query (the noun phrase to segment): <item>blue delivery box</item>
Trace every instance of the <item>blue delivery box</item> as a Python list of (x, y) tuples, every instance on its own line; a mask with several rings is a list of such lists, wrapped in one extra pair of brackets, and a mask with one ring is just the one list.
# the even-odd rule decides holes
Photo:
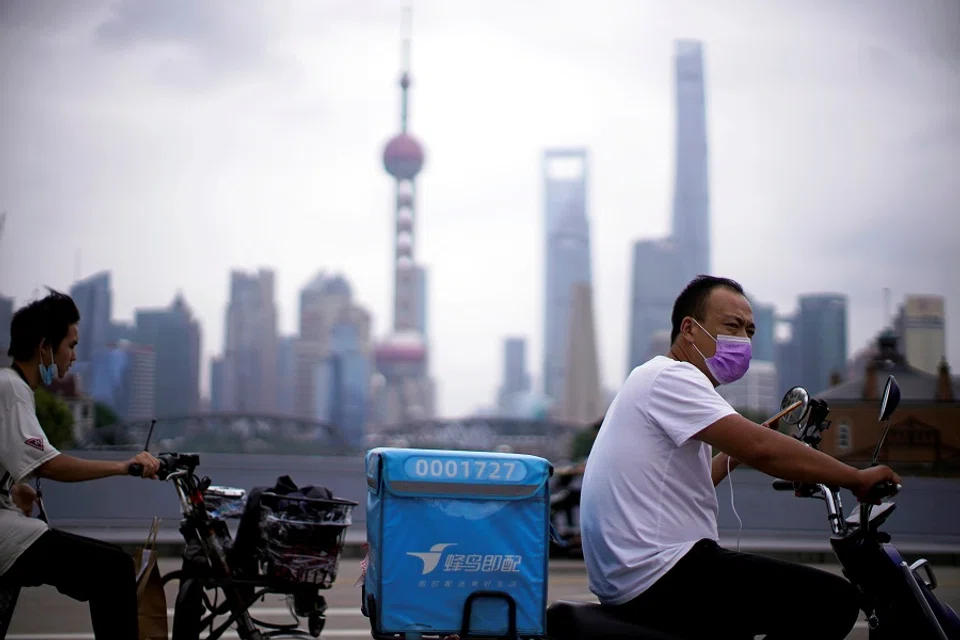
[(545, 638), (549, 549), (551, 531), (549, 481), (554, 469), (547, 459), (519, 454), (391, 448), (375, 448), (366, 454), (368, 563), (364, 580), (365, 608), (375, 637), (462, 634)]

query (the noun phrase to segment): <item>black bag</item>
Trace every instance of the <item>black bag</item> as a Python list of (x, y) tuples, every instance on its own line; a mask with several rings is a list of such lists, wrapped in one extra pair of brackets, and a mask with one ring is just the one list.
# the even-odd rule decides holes
[[(258, 551), (260, 544), (260, 529), (261, 511), (260, 496), (264, 491), (294, 498), (300, 497), (326, 499), (333, 499), (332, 492), (325, 487), (311, 486), (298, 487), (289, 476), (285, 475), (278, 478), (274, 487), (253, 487), (249, 493), (247, 501), (239, 522), (233, 546), (228, 555), (228, 563), (238, 577), (250, 579), (258, 574)], [(283, 507), (296, 508), (296, 503), (292, 499), (288, 505), (283, 505), (284, 501), (279, 501)]]

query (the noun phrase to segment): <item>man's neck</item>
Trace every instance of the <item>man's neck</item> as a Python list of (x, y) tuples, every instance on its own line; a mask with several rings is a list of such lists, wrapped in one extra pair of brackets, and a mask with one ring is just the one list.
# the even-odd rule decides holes
[(13, 364), (19, 368), (31, 389), (35, 390), (40, 386), (39, 363), (35, 361), (19, 361), (15, 360)]

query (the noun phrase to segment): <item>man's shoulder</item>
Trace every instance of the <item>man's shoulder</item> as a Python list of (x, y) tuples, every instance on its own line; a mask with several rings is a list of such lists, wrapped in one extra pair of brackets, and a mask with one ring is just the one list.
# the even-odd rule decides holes
[(628, 378), (635, 389), (643, 388), (650, 391), (655, 387), (680, 383), (685, 384), (693, 383), (698, 386), (712, 387), (707, 379), (700, 370), (690, 363), (676, 360), (665, 356), (657, 356), (633, 369)]
[(14, 370), (10, 368), (2, 368), (0, 371), (0, 408), (8, 409), (23, 403), (28, 407), (34, 407), (34, 396), (32, 390)]

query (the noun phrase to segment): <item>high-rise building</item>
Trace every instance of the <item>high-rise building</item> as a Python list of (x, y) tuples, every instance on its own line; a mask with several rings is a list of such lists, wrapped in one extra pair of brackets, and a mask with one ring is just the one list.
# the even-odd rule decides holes
[(144, 309), (135, 311), (136, 343), (152, 347), (155, 355), (155, 404), (158, 418), (193, 415), (200, 411), (201, 330), (199, 324), (193, 316), (182, 295), (178, 294), (167, 309)]
[[(403, 57), (400, 81), (401, 96), (400, 133), (389, 140), (383, 152), (383, 166), (395, 182), (394, 215), (394, 313), (393, 332), (377, 347), (375, 357), (377, 370), (382, 377), (383, 410), (376, 413), (386, 422), (393, 423), (434, 416), (433, 384), (429, 377), (428, 347), (424, 332), (426, 327), (426, 274), (415, 258), (415, 237), (417, 177), (422, 170), (425, 157), (422, 144), (408, 132), (410, 72), (409, 58), (410, 42), (409, 32), (403, 38)], [(409, 23), (409, 8), (404, 14)]]
[[(660, 331), (666, 331), (669, 339), (673, 303), (685, 284), (680, 275), (680, 260), (673, 240), (644, 240), (636, 242), (633, 248), (628, 359), (626, 374), (649, 359), (654, 338)], [(658, 342), (656, 353), (661, 354), (666, 351), (660, 351)]]
[(672, 305), (681, 291), (695, 276), (711, 272), (709, 177), (705, 88), (702, 45), (697, 41), (681, 40), (676, 43), (675, 52), (675, 179), (671, 238), (664, 240), (648, 240), (637, 242), (633, 247), (632, 290), (630, 309), (627, 372), (646, 361), (651, 353), (659, 353), (660, 342), (654, 344), (654, 336), (671, 328)]
[(775, 362), (754, 360), (743, 378), (733, 383), (718, 387), (717, 391), (731, 406), (739, 411), (761, 412), (766, 414), (773, 415), (779, 405), (782, 395), (777, 386), (778, 382)]
[(673, 237), (676, 243), (681, 264), (680, 278), (686, 282), (701, 274), (709, 274), (711, 270), (711, 238), (708, 157), (705, 86), (702, 44), (696, 41), (683, 40), (676, 42), (675, 59), (676, 113), (676, 157), (673, 214)]
[(567, 422), (584, 424), (592, 422), (602, 417), (606, 408), (603, 404), (602, 388), (599, 375), (599, 367), (594, 318), (592, 306), (592, 287), (586, 283), (580, 283), (574, 286), (571, 318), (568, 331), (567, 350), (567, 365), (565, 375), (565, 386), (560, 403), (559, 419)]
[(894, 322), (903, 355), (910, 366), (930, 374), (938, 374), (940, 363), (946, 356), (946, 337), (945, 330), (946, 318), (944, 297), (932, 295), (907, 295)]
[(210, 364), (210, 411), (214, 413), (226, 411), (226, 405), (224, 397), (225, 393), (225, 389), (224, 358), (222, 356), (212, 358)]
[(330, 336), (330, 348), (327, 358), (318, 366), (314, 375), (316, 411), (316, 417), (320, 420), (338, 426), (347, 445), (352, 448), (361, 448), (368, 416), (372, 364), (359, 325), (345, 318), (335, 324)]
[[(324, 421), (329, 420), (329, 412), (317, 408), (326, 406), (329, 389), (326, 381), (317, 381), (318, 371), (325, 371), (330, 359), (338, 353), (334, 349), (353, 349), (349, 352), (370, 361), (372, 348), (371, 341), (371, 315), (368, 311), (354, 302), (352, 288), (342, 275), (331, 276), (320, 271), (300, 293), (300, 336), (297, 342), (295, 352), (296, 383), (294, 387), (294, 406), (296, 414), (302, 417)], [(349, 348), (334, 340), (345, 332), (354, 340)], [(365, 384), (369, 386), (369, 373)]]
[(77, 307), (81, 318), (80, 340), (77, 346), (76, 353), (77, 360), (81, 362), (90, 362), (96, 350), (106, 346), (112, 337), (112, 296), (110, 272), (104, 271), (74, 283), (70, 290), (70, 295)]
[(10, 327), (14, 310), (14, 299), (0, 295), (0, 364), (6, 365), (9, 361), (7, 353), (10, 345)]
[(793, 320), (793, 338), (798, 358), (797, 385), (804, 386), (810, 393), (815, 394), (830, 387), (833, 374), (842, 374), (846, 371), (847, 351), (847, 300), (845, 295), (825, 293), (804, 295), (799, 298), (799, 308)]
[(277, 333), (277, 315), (275, 301), (274, 274), (271, 270), (262, 269), (257, 273), (252, 275), (237, 271), (231, 272), (231, 290), (227, 313), (226, 332), (223, 372), (223, 410), (231, 412), (243, 412), (273, 414), (276, 409)]
[(776, 314), (774, 305), (761, 303), (748, 296), (752, 307), (756, 331), (752, 339), (752, 356), (754, 361), (776, 363)]
[(155, 417), (156, 404), (155, 399), (155, 353), (153, 347), (138, 345), (125, 340), (96, 350), (91, 364), (89, 382), (84, 389), (91, 397), (111, 408), (120, 419), (127, 421), (151, 419)]
[(544, 152), (543, 163), (545, 230), (545, 271), (543, 377), (544, 394), (560, 403), (566, 385), (567, 352), (574, 287), (579, 284), (592, 285), (592, 275), (589, 222), (587, 216), (588, 159), (586, 149), (551, 149)]
[(517, 399), (531, 391), (531, 377), (527, 370), (526, 357), (526, 339), (517, 337), (504, 339), (504, 357), (502, 383), (498, 395), (498, 411), (504, 415), (512, 413)]
[(277, 414), (295, 416), (295, 401), (297, 382), (297, 347), (299, 340), (297, 336), (283, 336), (278, 341), (277, 374)]

